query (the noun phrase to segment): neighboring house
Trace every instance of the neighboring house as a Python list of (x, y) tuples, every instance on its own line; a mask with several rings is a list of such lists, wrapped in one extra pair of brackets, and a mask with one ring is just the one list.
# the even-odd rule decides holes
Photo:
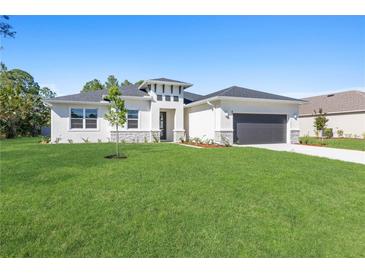
[(328, 118), (327, 128), (332, 128), (335, 137), (338, 137), (337, 131), (342, 129), (344, 133), (344, 137), (361, 137), (365, 132), (365, 92), (353, 90), (354, 91), (348, 91), (324, 95), (305, 98), (303, 100), (308, 101), (299, 107), (299, 112), (300, 134), (303, 135), (315, 136), (314, 119), (316, 115), (314, 111), (319, 112), (317, 111), (321, 108)]
[[(299, 135), (298, 112), (298, 106), (304, 101), (291, 98), (234, 86), (204, 96), (184, 91), (193, 84), (164, 78), (145, 80), (141, 85), (131, 85), (121, 89), (122, 97), (125, 101), (125, 105), (128, 111), (127, 120), (119, 135), (120, 140), (128, 142), (179, 141), (188, 138), (197, 138), (211, 139), (218, 143), (233, 143), (244, 144), (267, 143), (297, 143)], [(104, 117), (109, 103), (103, 99), (107, 94), (107, 90), (98, 91), (58, 97), (48, 101), (51, 108), (51, 142), (82, 142), (87, 139), (92, 142), (103, 141), (114, 141), (116, 137), (115, 130)]]

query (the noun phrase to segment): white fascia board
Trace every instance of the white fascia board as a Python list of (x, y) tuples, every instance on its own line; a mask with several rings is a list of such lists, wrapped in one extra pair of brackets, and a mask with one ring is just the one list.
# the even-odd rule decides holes
[(268, 102), (277, 103), (296, 104), (301, 104), (305, 103), (304, 101), (288, 100), (265, 99), (255, 98), (232, 97), (230, 97), (232, 96), (214, 96), (216, 97), (212, 97), (198, 101), (196, 101), (187, 105), (184, 105), (184, 108), (187, 108), (195, 106), (202, 104), (207, 104), (208, 100), (209, 102), (218, 100), (225, 101), (245, 102)]
[(172, 82), (168, 81), (152, 80), (146, 80), (138, 87), (139, 89), (144, 88), (149, 84), (157, 84), (174, 85), (178, 85), (182, 86), (186, 88), (193, 86), (193, 84), (189, 83)]
[[(52, 100), (46, 100), (45, 103), (50, 105), (59, 103), (62, 104), (77, 104), (96, 105), (107, 105), (110, 103), (107, 101), (101, 101), (97, 102), (83, 101), (63, 100), (54, 100), (50, 99)], [(120, 97), (124, 100), (132, 100), (149, 101), (153, 99), (149, 96), (145, 96), (141, 97), (137, 96), (122, 96)]]

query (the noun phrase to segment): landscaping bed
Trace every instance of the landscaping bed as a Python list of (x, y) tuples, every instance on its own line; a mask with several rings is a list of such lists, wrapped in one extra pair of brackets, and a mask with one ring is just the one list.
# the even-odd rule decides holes
[(224, 148), (225, 146), (213, 143), (201, 143), (189, 142), (183, 141), (185, 142), (181, 142), (181, 144), (192, 146), (195, 146), (203, 148)]

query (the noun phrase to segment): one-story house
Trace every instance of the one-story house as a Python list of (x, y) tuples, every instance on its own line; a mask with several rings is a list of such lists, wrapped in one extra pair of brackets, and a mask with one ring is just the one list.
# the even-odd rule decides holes
[(357, 90), (351, 90), (342, 92), (334, 93), (318, 96), (303, 98), (305, 103), (299, 106), (299, 118), (300, 132), (301, 136), (316, 136), (316, 131), (314, 127), (314, 119), (318, 114), (319, 108), (325, 113), (328, 120), (327, 124), (327, 128), (332, 128), (335, 137), (341, 137), (337, 134), (343, 130), (343, 137), (347, 137), (360, 138), (365, 132), (365, 92)]
[[(235, 86), (214, 92), (204, 96), (186, 91), (192, 84), (180, 81), (163, 78), (149, 79), (138, 85), (131, 85), (120, 89), (128, 111), (126, 124), (122, 128), (118, 138), (127, 142), (179, 141), (184, 139), (199, 138), (213, 141), (217, 143), (242, 144), (277, 143), (297, 143), (299, 136), (299, 106), (303, 101), (297, 99)], [(48, 101), (51, 108), (51, 141), (64, 143), (89, 141), (94, 142), (114, 141), (116, 137), (116, 130), (104, 117), (108, 109), (109, 102), (104, 100), (108, 90), (100, 90), (93, 92), (89, 92), (57, 97)]]

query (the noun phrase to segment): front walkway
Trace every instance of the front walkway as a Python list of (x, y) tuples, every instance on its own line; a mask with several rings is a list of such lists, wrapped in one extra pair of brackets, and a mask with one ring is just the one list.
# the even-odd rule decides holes
[(287, 144), (261, 144), (259, 145), (233, 145), (240, 147), (251, 147), (260, 148), (278, 151), (284, 151), (297, 153), (328, 158), (333, 159), (356, 163), (365, 164), (365, 152), (353, 150), (342, 149), (323, 147), (309, 146), (305, 145)]

